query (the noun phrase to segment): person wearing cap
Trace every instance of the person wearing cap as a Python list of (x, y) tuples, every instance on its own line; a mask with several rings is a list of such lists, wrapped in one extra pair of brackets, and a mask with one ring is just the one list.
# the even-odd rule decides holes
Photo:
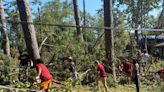
[(71, 78), (75, 78), (76, 80), (77, 76), (77, 72), (74, 58), (70, 56), (66, 58), (69, 63), (69, 69), (71, 74), (69, 74), (73, 77)]
[(94, 62), (97, 67), (97, 71), (100, 73), (97, 75), (96, 82), (96, 86), (98, 90), (99, 86), (99, 80), (101, 80), (103, 85), (105, 88), (106, 92), (110, 92), (109, 91), (107, 84), (107, 75), (104, 68), (103, 64), (100, 63), (99, 60), (95, 60), (95, 62)]
[(19, 57), (20, 62), (19, 67), (19, 76), (18, 74), (19, 80), (26, 80), (23, 78), (21, 78), (22, 73), (24, 73), (24, 74), (27, 79), (28, 74), (28, 71), (29, 61), (31, 64), (30, 59), (28, 54), (25, 50), (24, 52), (20, 51), (19, 52), (20, 56)]

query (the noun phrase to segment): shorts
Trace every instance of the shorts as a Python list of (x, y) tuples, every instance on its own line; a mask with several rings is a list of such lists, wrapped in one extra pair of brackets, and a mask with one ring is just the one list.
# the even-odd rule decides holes
[(52, 82), (52, 80), (48, 80), (41, 82), (40, 86), (40, 90), (45, 90), (51, 88)]
[(126, 70), (128, 71), (125, 71), (126, 76), (129, 76), (129, 78), (132, 74), (131, 70)]

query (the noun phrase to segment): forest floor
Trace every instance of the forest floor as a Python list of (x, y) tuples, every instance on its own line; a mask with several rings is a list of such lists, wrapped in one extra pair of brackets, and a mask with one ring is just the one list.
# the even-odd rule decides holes
[[(117, 85), (117, 87), (115, 87), (109, 88), (109, 91), (112, 92), (136, 92), (135, 85), (134, 84), (132, 85)], [(142, 87), (140, 88), (140, 92), (164, 92), (164, 81), (162, 84), (158, 86), (154, 86)], [(94, 89), (88, 86), (78, 86), (71, 92), (96, 92)], [(100, 87), (103, 88), (97, 92), (105, 92), (104, 88)]]
[[(141, 82), (140, 88), (140, 92), (164, 92), (164, 81), (160, 81), (158, 84), (154, 85), (149, 85), (142, 83)], [(127, 85), (129, 84), (121, 85), (119, 84), (115, 87), (109, 87), (109, 91), (112, 92), (136, 92), (136, 88), (134, 84)], [(97, 92), (96, 91), (95, 88), (96, 87), (87, 86), (76, 86), (73, 90), (72, 92)], [(162, 67), (164, 67), (164, 61), (161, 62), (155, 65), (152, 65), (149, 70), (150, 72), (154, 72), (158, 70)], [(104, 88), (101, 83), (100, 81), (100, 89), (102, 90), (97, 91), (98, 92), (105, 92)]]
[[(140, 88), (140, 92), (164, 92), (164, 80), (162, 83), (162, 81), (155, 78), (152, 82), (151, 78), (153, 78), (151, 76), (155, 74), (153, 73), (159, 70), (159, 69), (164, 68), (164, 61), (162, 61), (156, 64), (152, 64), (150, 67), (149, 72), (153, 72), (150, 76), (145, 77), (141, 76), (140, 78), (141, 82), (139, 83), (141, 83)], [(68, 81), (63, 81), (64, 85), (67, 85), (62, 88), (57, 88), (51, 89), (51, 92), (105, 92), (104, 87), (103, 88), (101, 81), (100, 84), (100, 90), (98, 91), (96, 91), (95, 87), (95, 83), (92, 83), (88, 85), (80, 85), (72, 86), (72, 83), (70, 81), (66, 82)], [(109, 91), (112, 92), (136, 92), (136, 88), (134, 84), (130, 84), (129, 86), (126, 82), (124, 85), (119, 83), (117, 85), (113, 86), (114, 83), (109, 81), (113, 80), (112, 79), (111, 75), (109, 73), (108, 80), (107, 80), (109, 84), (108, 87), (109, 85)], [(14, 88), (27, 88), (28, 84), (27, 86), (26, 83), (19, 83), (15, 82), (14, 84), (8, 85)], [(0, 88), (0, 92), (14, 92), (12, 91), (7, 91), (3, 90), (6, 88)], [(120, 78), (124, 79), (125, 81), (126, 79), (124, 75), (123, 74)], [(32, 87), (35, 89), (39, 89), (37, 85), (33, 85), (37, 87)], [(8, 80), (8, 77), (4, 76), (6, 78), (2, 78)], [(29, 92), (29, 91), (19, 91), (22, 92)], [(30, 92), (33, 92), (31, 90)], [(150, 78), (149, 78), (147, 77), (151, 77)], [(154, 81), (155, 79), (155, 83)], [(19, 92), (18, 90), (17, 92)], [(70, 91), (67, 91), (68, 90)]]

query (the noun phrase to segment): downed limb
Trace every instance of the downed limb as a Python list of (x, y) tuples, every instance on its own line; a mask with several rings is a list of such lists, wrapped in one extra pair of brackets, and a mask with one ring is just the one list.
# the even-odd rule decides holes
[(0, 85), (0, 88), (5, 89), (12, 90), (12, 92), (13, 92), (13, 90), (17, 91), (15, 92), (20, 91), (33, 92), (42, 92), (42, 91), (34, 89), (30, 89), (26, 88), (27, 89), (23, 88), (19, 89), (21, 88), (15, 88), (7, 86), (4, 86)]
[(41, 43), (39, 49), (39, 53), (41, 51), (42, 47), (47, 39), (49, 37), (45, 37), (43, 41)]

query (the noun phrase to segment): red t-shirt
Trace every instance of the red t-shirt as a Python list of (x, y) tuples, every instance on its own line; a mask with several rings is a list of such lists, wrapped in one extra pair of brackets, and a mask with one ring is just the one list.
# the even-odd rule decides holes
[(102, 77), (106, 77), (107, 76), (103, 65), (102, 64), (98, 64), (97, 69), (97, 71), (100, 71), (99, 75)]
[(41, 64), (37, 64), (36, 69), (38, 72), (40, 67), (41, 71), (42, 70), (40, 75), (39, 76), (42, 81), (48, 80), (52, 80), (53, 79), (52, 76), (45, 65)]
[(123, 71), (126, 73), (131, 73), (132, 68), (132, 64), (129, 62), (123, 62)]
[(164, 73), (164, 68), (162, 69), (159, 70), (160, 73)]

